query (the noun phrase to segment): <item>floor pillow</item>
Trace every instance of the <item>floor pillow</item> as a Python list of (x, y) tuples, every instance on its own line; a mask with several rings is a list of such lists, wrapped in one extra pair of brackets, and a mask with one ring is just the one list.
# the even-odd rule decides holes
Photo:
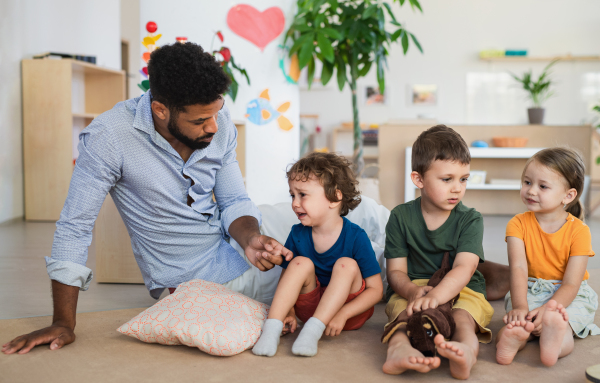
[(202, 351), (214, 355), (225, 356), (236, 355), (254, 346), (260, 335), (262, 326), (268, 314), (269, 306), (256, 301), (216, 283), (199, 280), (193, 280), (182, 284), (170, 295), (164, 298), (117, 329), (117, 331), (148, 343), (157, 343), (167, 345), (185, 345), (198, 348)]

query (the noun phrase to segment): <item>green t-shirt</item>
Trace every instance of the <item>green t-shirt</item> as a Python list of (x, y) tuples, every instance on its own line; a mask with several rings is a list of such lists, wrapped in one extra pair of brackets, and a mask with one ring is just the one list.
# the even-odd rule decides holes
[[(431, 231), (427, 227), (421, 211), (421, 197), (400, 205), (393, 209), (386, 227), (386, 241), (384, 255), (386, 259), (391, 258), (408, 257), (408, 275), (411, 280), (420, 279), (429, 279), (441, 266), (443, 255), (447, 250), (450, 254), (452, 265), (457, 253), (464, 252), (470, 252), (480, 257), (480, 262), (484, 262), (484, 256), (482, 243), (483, 237), (483, 217), (475, 209), (466, 207), (461, 202), (451, 211), (450, 215), (444, 224), (435, 230)], [(467, 286), (473, 290), (486, 295), (485, 279), (479, 271), (475, 272)], [(389, 285), (385, 299), (389, 299), (394, 292)]]

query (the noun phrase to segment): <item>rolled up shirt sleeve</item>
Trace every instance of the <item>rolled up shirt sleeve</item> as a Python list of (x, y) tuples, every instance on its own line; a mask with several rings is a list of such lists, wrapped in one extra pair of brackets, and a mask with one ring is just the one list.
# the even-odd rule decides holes
[(107, 128), (95, 121), (80, 134), (78, 148), (79, 154), (71, 181), (67, 197), (58, 222), (53, 243), (51, 257), (45, 257), (47, 270), (50, 278), (64, 284), (77, 287), (83, 290), (87, 290), (92, 279), (92, 270), (86, 267), (89, 247), (92, 241), (92, 230), (100, 209), (109, 191), (119, 179), (121, 174), (122, 157), (118, 146), (107, 132)]
[(229, 236), (229, 228), (232, 222), (243, 216), (251, 216), (256, 218), (260, 227), (261, 223), (261, 214), (259, 209), (250, 199), (246, 191), (239, 165), (236, 157), (237, 137), (237, 130), (230, 117), (229, 111), (225, 105), (222, 111), (222, 115), (223, 126), (218, 129), (224, 129), (229, 133), (229, 137), (227, 150), (223, 160), (222, 167), (217, 171), (214, 190), (215, 197), (221, 216), (222, 228), (225, 234)]

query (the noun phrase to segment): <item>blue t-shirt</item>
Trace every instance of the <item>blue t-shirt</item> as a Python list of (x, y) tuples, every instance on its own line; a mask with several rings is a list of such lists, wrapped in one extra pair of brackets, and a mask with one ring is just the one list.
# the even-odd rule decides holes
[[(347, 218), (343, 217), (343, 228), (336, 242), (330, 249), (323, 253), (318, 253), (315, 248), (312, 236), (312, 227), (297, 224), (293, 226), (291, 231), (285, 244), (286, 248), (293, 252), (294, 256), (302, 256), (308, 258), (314, 263), (316, 276), (322, 286), (326, 286), (329, 284), (334, 264), (340, 258), (345, 257), (354, 259), (357, 263), (361, 272), (363, 280), (381, 272), (380, 267), (366, 232), (359, 226), (349, 221)], [(280, 267), (287, 268), (289, 262), (284, 260)]]

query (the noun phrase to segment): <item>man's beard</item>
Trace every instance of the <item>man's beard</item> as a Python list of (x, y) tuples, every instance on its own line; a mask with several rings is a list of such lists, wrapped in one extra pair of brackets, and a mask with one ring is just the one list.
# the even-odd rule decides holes
[(200, 150), (205, 148), (209, 146), (211, 142), (201, 141), (211, 137), (216, 133), (209, 133), (199, 137), (195, 139), (193, 139), (183, 134), (179, 128), (176, 122), (177, 115), (173, 114), (172, 113), (167, 126), (169, 132), (179, 141), (190, 148), (196, 150)]

